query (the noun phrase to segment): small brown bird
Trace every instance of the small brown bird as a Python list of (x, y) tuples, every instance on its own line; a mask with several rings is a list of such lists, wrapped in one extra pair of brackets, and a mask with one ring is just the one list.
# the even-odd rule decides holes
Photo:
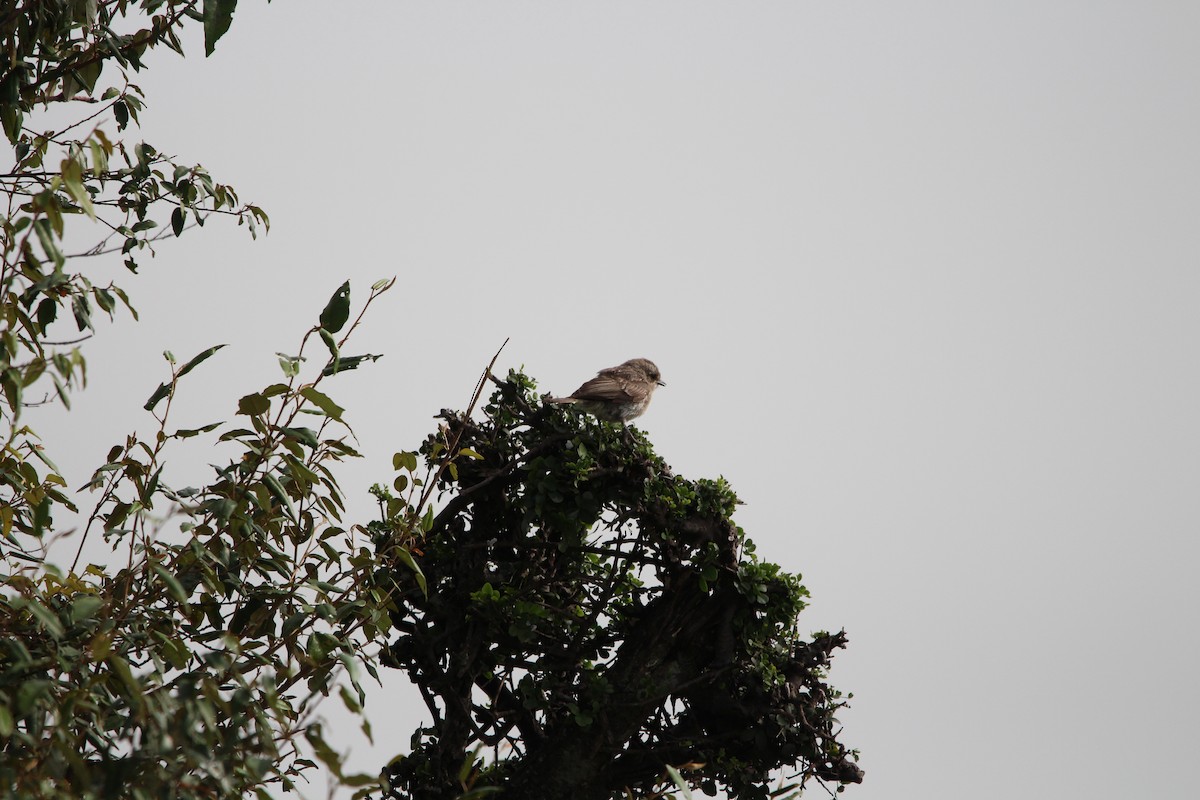
[(585, 383), (567, 397), (549, 398), (547, 402), (573, 404), (602, 420), (624, 424), (643, 414), (649, 406), (653, 392), (659, 386), (664, 386), (659, 369), (652, 361), (642, 358), (633, 358), (620, 365), (601, 370), (595, 377)]

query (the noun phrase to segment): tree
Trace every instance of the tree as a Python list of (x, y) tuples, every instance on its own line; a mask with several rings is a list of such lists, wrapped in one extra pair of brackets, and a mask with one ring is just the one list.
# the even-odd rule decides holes
[(378, 552), (392, 566), (376, 576), (397, 601), (391, 618), (397, 634), (384, 656), (385, 665), (405, 670), (421, 692), (432, 721), (413, 735), (412, 752), (389, 765), (390, 797), (437, 800), (480, 795), (497, 787), (526, 800), (588, 800), (651, 795), (679, 783), (742, 798), (767, 798), (770, 772), (793, 766), (798, 789), (814, 778), (839, 784), (862, 781), (855, 756), (838, 741), (835, 713), (845, 702), (823, 679), (832, 654), (847, 642), (844, 632), (801, 639), (795, 623), (808, 595), (798, 578), (755, 558), (753, 545), (731, 519), (738, 500), (725, 480), (690, 481), (672, 473), (641, 432), (591, 420), (539, 401), (530, 378), (515, 372), (497, 385), (480, 423), (467, 414), (443, 411), (443, 427), (422, 446), (428, 476), (450, 497), (436, 514), (427, 508), (422, 535), (414, 539), (407, 521), (429, 488), (416, 489), (416, 453), (397, 454), (397, 489), (409, 492), (409, 502), (376, 487), (386, 513), (373, 528)]
[[(0, 119), (13, 151), (13, 165), (0, 179), (7, 201), (0, 237), (0, 381), (3, 391), (0, 467), (0, 553), (4, 566), (4, 590), (0, 595), (0, 787), (19, 798), (233, 798), (295, 785), (321, 761), (336, 779), (369, 786), (373, 778), (346, 776), (313, 711), (320, 698), (336, 692), (353, 712), (363, 707), (358, 669), (375, 670), (361, 651), (387, 622), (385, 600), (360, 590), (375, 561), (361, 530), (341, 522), (345, 504), (334, 471), (339, 461), (356, 456), (340, 406), (326, 393), (325, 382), (378, 356), (343, 353), (352, 323), (349, 284), (337, 290), (296, 351), (279, 359), (283, 377), (240, 399), (220, 421), (182, 428), (171, 419), (172, 402), (187, 376), (219, 352), (219, 344), (181, 362), (168, 352), (165, 379), (144, 404), (156, 421), (150, 434), (122, 436), (83, 489), (74, 493), (26, 420), (28, 405), (69, 401), (87, 375), (79, 342), (93, 333), (98, 310), (112, 317), (121, 305), (137, 316), (120, 286), (93, 284), (83, 266), (89, 259), (118, 257), (135, 273), (158, 244), (214, 217), (230, 216), (254, 232), (268, 217), (199, 167), (178, 163), (147, 143), (122, 140), (145, 107), (141, 91), (129, 78), (143, 67), (147, 51), (162, 45), (180, 53), (183, 26), (202, 24), (208, 53), (230, 24), (236, 0), (25, 0), (0, 10)], [(177, 441), (197, 437), (225, 444), (229, 459), (202, 487), (173, 487), (169, 458)], [(109, 564), (50, 564), (46, 546), (61, 534), (63, 517), (79, 512), (80, 540), (102, 535), (115, 552)], [(36, 120), (81, 107), (86, 110), (48, 131), (35, 129)], [(94, 244), (74, 250), (85, 220), (101, 231)], [(384, 280), (372, 287), (369, 304), (392, 284)]]

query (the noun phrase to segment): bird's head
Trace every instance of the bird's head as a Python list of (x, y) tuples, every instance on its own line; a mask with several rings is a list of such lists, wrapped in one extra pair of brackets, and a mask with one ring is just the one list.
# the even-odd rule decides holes
[(648, 359), (642, 358), (635, 358), (625, 362), (624, 366), (630, 367), (639, 371), (644, 375), (647, 380), (661, 386), (667, 385), (661, 381), (661, 374), (658, 368), (653, 362)]

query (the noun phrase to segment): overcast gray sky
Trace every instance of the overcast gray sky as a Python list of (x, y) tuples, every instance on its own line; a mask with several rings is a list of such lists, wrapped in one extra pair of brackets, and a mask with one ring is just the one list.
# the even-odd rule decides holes
[[(638, 355), (656, 360), (668, 384), (639, 423), (676, 471), (693, 478), (725, 475), (746, 502), (738, 518), (764, 557), (802, 574), (814, 596), (803, 629), (847, 629), (851, 645), (835, 662), (831, 682), (855, 695), (843, 741), (862, 750), (867, 780), (847, 798), (1181, 798), (1195, 791), (1200, 661), (1197, 618), (1200, 316), (1200, 5), (1189, 2), (317, 2), (242, 2), (214, 57), (152, 54), (143, 136), (161, 149), (200, 163), (271, 213), (273, 232), (257, 241), (217, 223), (164, 246), (139, 276), (122, 278), (143, 317), (106, 328), (88, 347), (92, 385), (49, 442), (75, 486), (144, 415), (137, 410), (163, 376), (162, 349), (187, 357), (216, 342), (233, 343), (198, 372), (174, 410), (180, 428), (228, 416), (239, 396), (274, 379), (274, 351), (291, 351), (337, 285), (351, 278), (357, 302), (378, 277), (399, 276), (351, 348), (387, 357), (328, 386), (353, 423), (367, 457), (343, 477), (366, 517), (370, 482), (391, 480), (390, 454), (417, 445), (441, 406), (464, 407), (480, 370), (507, 336), (501, 367), (524, 365), (546, 391), (568, 392), (598, 369)], [(371, 771), (405, 748), (421, 713), (396, 680), (370, 698), (376, 748), (345, 738), (355, 766)]]

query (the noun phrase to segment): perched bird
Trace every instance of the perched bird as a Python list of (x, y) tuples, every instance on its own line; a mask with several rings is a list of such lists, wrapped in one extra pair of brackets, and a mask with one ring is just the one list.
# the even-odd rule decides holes
[(601, 370), (596, 376), (582, 385), (569, 396), (547, 399), (551, 403), (575, 404), (581, 409), (605, 421), (627, 423), (645, 412), (657, 386), (664, 386), (659, 369), (652, 361), (642, 358), (633, 358), (620, 365)]

